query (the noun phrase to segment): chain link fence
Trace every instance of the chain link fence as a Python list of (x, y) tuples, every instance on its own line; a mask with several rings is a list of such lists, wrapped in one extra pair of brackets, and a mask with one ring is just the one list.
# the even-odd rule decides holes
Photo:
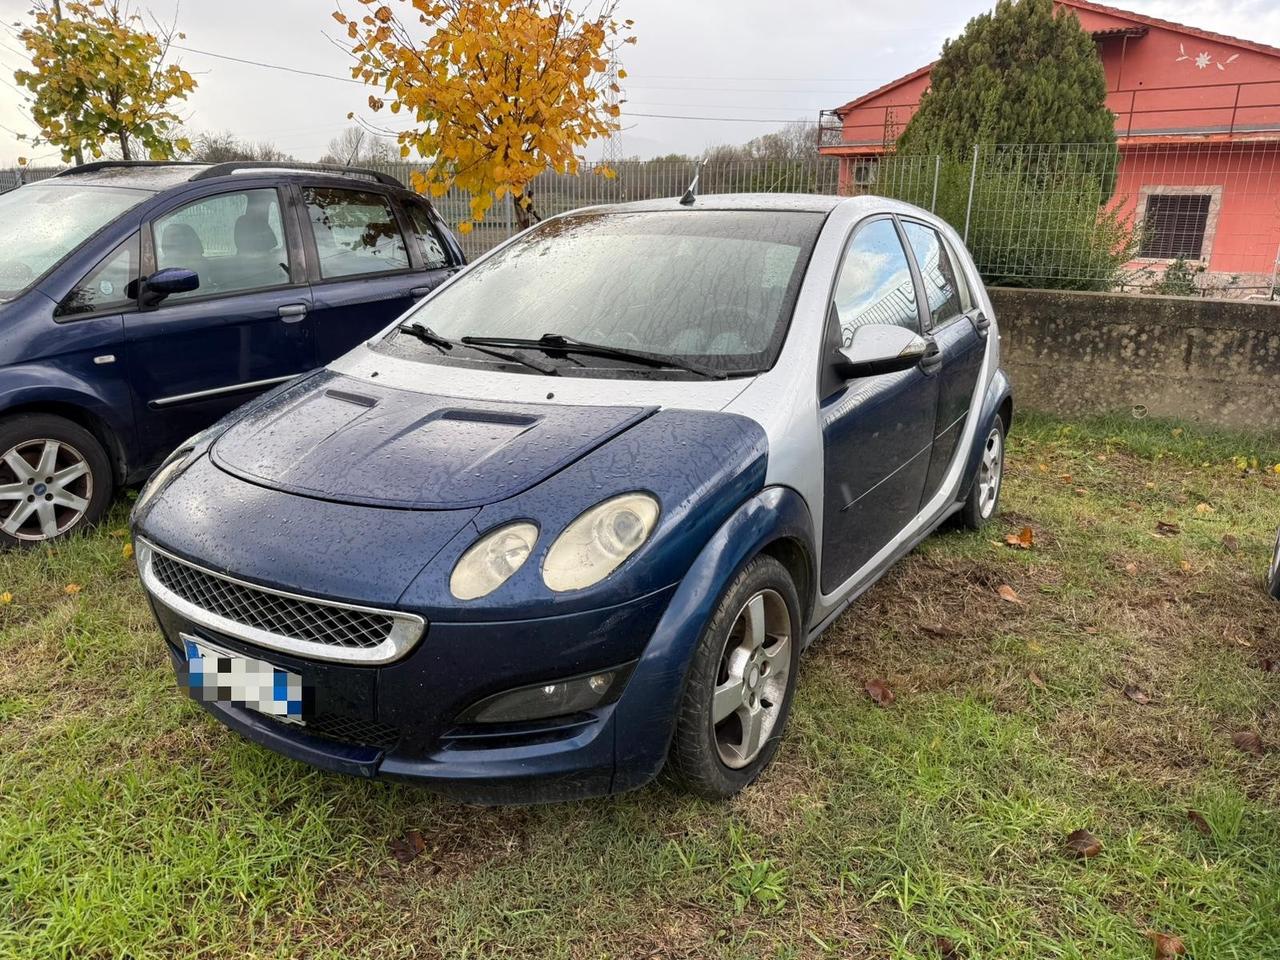
[[(1280, 140), (1133, 145), (1087, 144), (976, 145), (966, 157), (875, 155), (835, 157), (814, 153), (810, 158), (711, 161), (701, 169), (699, 193), (778, 192), (886, 195), (937, 212), (962, 233), (988, 283), (1018, 286), (1097, 290), (1145, 290), (1177, 294), (1276, 298), (1280, 255)], [(603, 164), (583, 164), (577, 175), (544, 173), (530, 187), (538, 215), (544, 218), (586, 206), (680, 196), (691, 182), (695, 165), (685, 160), (624, 161), (613, 165), (609, 176)], [(510, 198), (493, 206), (485, 220), (459, 238), (469, 257), (476, 257), (519, 230)], [(455, 189), (434, 201), (446, 221), (454, 225), (469, 219), (470, 195)], [(59, 172), (52, 168), (0, 170), (0, 192)], [(420, 165), (396, 163), (374, 166), (408, 184)]]

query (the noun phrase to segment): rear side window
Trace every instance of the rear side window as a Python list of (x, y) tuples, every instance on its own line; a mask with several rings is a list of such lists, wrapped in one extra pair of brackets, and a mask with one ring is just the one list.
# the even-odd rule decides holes
[(933, 327), (944, 325), (967, 310), (967, 293), (959, 277), (948, 248), (937, 231), (921, 223), (904, 220), (903, 227), (916, 257), (923, 281)]
[(405, 241), (387, 198), (377, 193), (333, 188), (306, 187), (303, 193), (315, 239), (321, 276), (325, 279), (407, 270), (410, 265)]
[(152, 227), (158, 268), (182, 268), (196, 271), (200, 287), (195, 291), (170, 295), (164, 304), (195, 297), (235, 293), (284, 285), (290, 283), (290, 270), (278, 195), (276, 189), (258, 189), (217, 195), (192, 202), (157, 219)]
[(915, 290), (908, 260), (892, 220), (874, 220), (859, 229), (850, 243), (837, 281), (835, 300), (842, 346), (849, 346), (856, 328), (869, 324), (892, 324), (920, 332)]
[(449, 259), (433, 223), (428, 209), (418, 201), (410, 201), (405, 203), (413, 228), (414, 238), (424, 262), (424, 268), (428, 270), (441, 269), (449, 266)]
[(136, 233), (119, 245), (93, 268), (67, 295), (58, 306), (54, 314), (60, 318), (120, 310), (132, 309), (136, 303), (136, 279), (138, 275), (140, 250), (140, 235)]

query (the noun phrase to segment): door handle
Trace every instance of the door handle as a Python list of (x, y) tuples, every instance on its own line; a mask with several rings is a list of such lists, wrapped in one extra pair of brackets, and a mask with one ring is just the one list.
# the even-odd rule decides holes
[(425, 285), (412, 288), (410, 291), (410, 295), (416, 299), (423, 297), (432, 291), (434, 287)]
[(302, 304), (289, 304), (278, 307), (278, 316), (286, 323), (296, 323), (302, 320), (308, 314), (308, 309), (306, 305)]
[(991, 325), (990, 319), (980, 310), (976, 313), (971, 315), (971, 320), (975, 329), (979, 336), (985, 337)]
[(927, 342), (926, 352), (920, 360), (919, 365), (920, 369), (926, 373), (931, 373), (938, 369), (942, 364), (943, 360), (943, 355), (935, 340), (929, 339)]

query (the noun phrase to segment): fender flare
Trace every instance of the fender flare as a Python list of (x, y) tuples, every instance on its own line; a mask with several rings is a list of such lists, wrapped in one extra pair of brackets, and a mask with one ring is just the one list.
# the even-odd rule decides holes
[(60, 411), (74, 410), (82, 413), (90, 422), (82, 425), (97, 434), (117, 472), (117, 480), (126, 482), (136, 456), (134, 426), (130, 405), (127, 419), (120, 416), (118, 406), (102, 396), (91, 385), (53, 366), (24, 366), (6, 369), (5, 373), (6, 387), (0, 394), (0, 419), (27, 410), (44, 410), (75, 422), (76, 418)]
[[(960, 486), (960, 491), (957, 502), (963, 502), (969, 494), (977, 474), (981, 459), (983, 445), (997, 415), (1007, 402), (1012, 412), (1012, 388), (1006, 373), (998, 368), (988, 384), (980, 414), (974, 443), (970, 451)], [(1011, 419), (1003, 425), (1007, 433), (1011, 426)]]
[[(703, 630), (727, 586), (747, 562), (779, 540), (796, 540), (806, 552), (811, 563), (816, 563), (815, 540), (812, 518), (804, 499), (793, 488), (776, 486), (764, 489), (742, 504), (720, 527), (703, 548), (677, 588), (635, 668), (615, 714), (615, 791), (637, 788), (655, 777), (664, 765), (674, 731), (679, 702), (684, 692), (687, 672)], [(801, 597), (802, 608), (811, 606), (812, 597)]]

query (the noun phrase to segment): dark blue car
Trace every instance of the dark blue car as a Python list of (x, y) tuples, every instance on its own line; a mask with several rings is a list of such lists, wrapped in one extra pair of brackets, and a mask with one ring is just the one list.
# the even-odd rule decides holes
[(1012, 406), (990, 300), (956, 232), (923, 210), (880, 198), (743, 195), (587, 209), (551, 219), (478, 260), (385, 331), (311, 376), (268, 395), (180, 447), (141, 494), (133, 518), (138, 567), (182, 685), (222, 722), (274, 750), (336, 772), (415, 781), (483, 803), (576, 797), (637, 788), (669, 765), (692, 790), (723, 798), (751, 783), (776, 752), (796, 685), (801, 651), (904, 554), (952, 515), (977, 528), (996, 512)]
[(47, 541), (100, 518), (117, 486), (143, 480), (178, 443), (257, 394), (330, 361), (378, 331), (464, 264), (463, 253), (430, 204), (384, 174), (353, 169), (246, 163), (202, 164), (101, 162), (84, 165), (0, 196), (0, 545)]

